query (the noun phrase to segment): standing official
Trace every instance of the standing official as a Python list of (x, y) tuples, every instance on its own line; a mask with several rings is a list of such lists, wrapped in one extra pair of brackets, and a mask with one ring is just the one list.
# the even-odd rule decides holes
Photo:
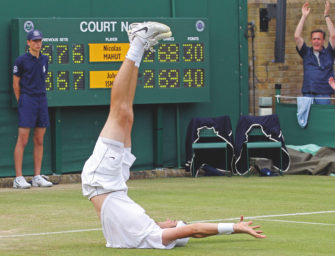
[(48, 70), (48, 57), (40, 53), (42, 46), (42, 40), (43, 36), (41, 32), (37, 30), (32, 30), (27, 35), (27, 43), (29, 47), (29, 52), (17, 58), (14, 65), (13, 72), (13, 87), (15, 96), (18, 102), (18, 137), (14, 152), (14, 157), (16, 176), (13, 183), (14, 188), (24, 189), (32, 187), (22, 175), (22, 164), (24, 151), (29, 139), (30, 130), (33, 129), (34, 133), (33, 139), (34, 145), (34, 150), (33, 154), (34, 162), (34, 176), (32, 180), (32, 186), (41, 187), (51, 187), (53, 184), (40, 175), (43, 155), (43, 142), (46, 129), (50, 124), (49, 122), (48, 107), (46, 93), (45, 81)]

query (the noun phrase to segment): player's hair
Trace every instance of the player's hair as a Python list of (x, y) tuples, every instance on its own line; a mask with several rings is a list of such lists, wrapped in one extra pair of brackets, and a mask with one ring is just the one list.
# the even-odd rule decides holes
[(322, 33), (323, 35), (323, 39), (327, 38), (326, 37), (326, 32), (321, 29), (316, 29), (312, 31), (311, 32), (311, 37), (312, 39), (312, 34), (315, 33)]

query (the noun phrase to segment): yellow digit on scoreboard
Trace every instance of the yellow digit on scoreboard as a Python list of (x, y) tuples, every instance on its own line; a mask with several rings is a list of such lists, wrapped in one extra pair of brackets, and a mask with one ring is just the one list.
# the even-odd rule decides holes
[(200, 88), (205, 86), (204, 77), (204, 69), (196, 69), (192, 68), (190, 69), (184, 69), (184, 74), (183, 79), (184, 87), (187, 87), (192, 88), (190, 87)]
[(67, 44), (60, 44), (62, 45), (57, 45), (56, 48), (57, 48), (57, 52), (58, 64), (68, 64), (69, 62), (69, 49)]
[(85, 71), (74, 71), (73, 74), (73, 80), (74, 86), (74, 90), (84, 90), (85, 88)]
[(144, 70), (143, 74), (144, 78), (144, 88), (154, 88), (155, 86), (155, 71), (152, 69), (148, 69), (150, 70)]
[(161, 69), (159, 72), (158, 78), (158, 82), (159, 88), (178, 88), (180, 87), (179, 78), (179, 69)]
[(158, 61), (163, 63), (166, 62), (179, 62), (179, 44), (160, 44), (158, 48)]
[(69, 72), (67, 71), (58, 71), (57, 74), (57, 89), (61, 91), (68, 90), (69, 90)]
[(46, 87), (46, 91), (52, 91), (53, 89), (53, 72), (49, 71), (48, 70), (45, 81)]
[(186, 43), (188, 44), (183, 44), (183, 60), (186, 62), (203, 62), (204, 60), (204, 44), (202, 43)]
[(84, 63), (85, 54), (84, 53), (84, 45), (82, 44), (74, 44), (72, 49), (72, 53), (73, 63), (76, 64), (80, 64)]

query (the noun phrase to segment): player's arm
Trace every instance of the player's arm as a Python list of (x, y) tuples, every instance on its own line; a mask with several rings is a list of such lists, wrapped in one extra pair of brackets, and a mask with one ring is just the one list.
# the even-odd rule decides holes
[(309, 14), (310, 10), (308, 2), (305, 2), (302, 8), (302, 15), (300, 20), (296, 28), (294, 36), (296, 43), (297, 46), (300, 51), (304, 43), (304, 39), (302, 37), (302, 33), (305, 21), (306, 21), (307, 17)]
[(156, 222), (159, 227), (163, 229), (167, 228), (171, 228), (176, 227), (177, 223), (177, 222), (178, 221), (174, 220), (167, 219), (166, 221), (158, 222)]
[(329, 41), (333, 49), (334, 49), (335, 45), (335, 28), (333, 23), (329, 15), (330, 9), (330, 4), (328, 0), (327, 2), (326, 0), (325, 5), (324, 15), (328, 30), (330, 35), (329, 37)]
[(162, 236), (162, 241), (164, 245), (167, 245), (174, 241), (178, 239), (189, 237), (198, 238), (202, 238), (219, 234), (234, 234), (241, 233), (248, 234), (256, 238), (265, 238), (265, 235), (261, 235), (262, 231), (257, 229), (261, 226), (252, 226), (252, 221), (243, 222), (243, 216), (241, 216), (240, 222), (234, 224), (232, 223), (222, 223), (218, 224), (212, 223), (196, 223), (174, 228), (164, 229)]
[(18, 101), (20, 97), (20, 80), (21, 78), (19, 76), (13, 75), (13, 89), (15, 96), (17, 100)]
[(253, 224), (252, 221), (244, 222), (244, 218), (242, 215), (240, 218), (240, 222), (234, 224), (234, 230), (233, 234), (242, 233), (248, 234), (256, 238), (263, 238), (267, 237), (265, 235), (261, 235), (261, 233), (264, 233), (260, 230), (257, 230), (261, 227), (259, 225), (257, 226), (250, 226)]

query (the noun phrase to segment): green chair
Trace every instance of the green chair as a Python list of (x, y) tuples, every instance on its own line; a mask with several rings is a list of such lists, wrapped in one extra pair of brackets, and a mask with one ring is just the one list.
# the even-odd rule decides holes
[[(250, 174), (250, 161), (249, 156), (250, 158), (250, 152), (248, 152), (252, 150), (263, 149), (278, 149), (280, 158), (280, 170), (279, 168), (280, 175), (284, 175), (282, 173), (282, 152), (281, 147), (282, 149), (282, 144), (281, 142), (269, 141), (252, 141), (258, 137), (259, 138), (260, 138), (264, 135), (260, 127), (255, 127), (248, 133), (249, 141), (245, 143), (246, 145), (247, 164), (248, 170), (247, 176), (251, 175)], [(257, 156), (261, 156), (261, 154), (257, 154)]]
[[(228, 164), (227, 143), (225, 142), (200, 142), (196, 141), (198, 142), (192, 143), (192, 154), (195, 159), (196, 155), (195, 154), (197, 150), (220, 149), (218, 148), (224, 149), (225, 153), (225, 170), (228, 170)], [(202, 128), (199, 133), (199, 137), (202, 138), (216, 138), (217, 134), (215, 133), (213, 128)], [(194, 162), (192, 165), (191, 172), (192, 176), (195, 177), (196, 173), (195, 166)], [(231, 176), (231, 172), (229, 172), (230, 174)]]

